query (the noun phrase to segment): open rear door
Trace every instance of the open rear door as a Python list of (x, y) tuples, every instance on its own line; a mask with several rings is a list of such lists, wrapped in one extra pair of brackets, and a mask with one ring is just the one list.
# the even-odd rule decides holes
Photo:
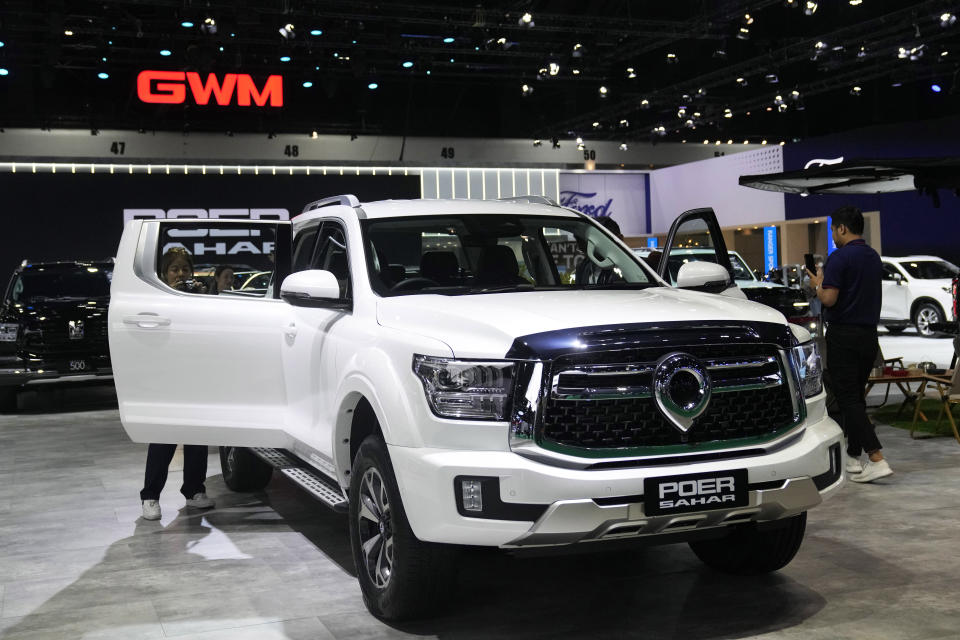
[(693, 262), (708, 262), (720, 265), (726, 270), (729, 276), (729, 286), (716, 292), (740, 298), (746, 298), (735, 283), (733, 270), (723, 236), (714, 211), (710, 208), (700, 208), (684, 212), (674, 221), (669, 232), (658, 267), (658, 272), (661, 277), (672, 285), (676, 286), (678, 273), (683, 265)]

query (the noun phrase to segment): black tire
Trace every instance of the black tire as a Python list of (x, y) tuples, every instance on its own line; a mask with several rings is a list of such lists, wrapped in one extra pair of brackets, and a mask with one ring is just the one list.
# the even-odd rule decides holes
[(900, 335), (905, 331), (906, 327), (902, 326), (896, 326), (898, 325), (893, 326), (885, 325), (887, 332), (892, 335)]
[(0, 412), (7, 413), (18, 411), (18, 403), (19, 387), (0, 387)]
[(270, 482), (274, 468), (245, 447), (229, 447), (219, 446), (222, 475), (225, 483), (229, 489), (238, 492), (253, 492), (262, 490)]
[(365, 604), (371, 613), (381, 619), (395, 621), (415, 618), (435, 611), (442, 606), (443, 595), (449, 593), (454, 577), (455, 548), (449, 545), (421, 542), (413, 533), (407, 520), (385, 444), (378, 435), (370, 435), (362, 442), (353, 463), (349, 496), (350, 539), (356, 569)]
[(747, 526), (735, 529), (729, 536), (718, 539), (689, 542), (690, 547), (700, 560), (715, 570), (736, 575), (756, 575), (768, 573), (781, 569), (793, 559), (800, 547), (804, 536), (806, 520), (806, 512), (787, 519), (779, 527), (767, 530), (759, 530), (756, 525)]
[(922, 336), (931, 338), (939, 336), (939, 333), (929, 328), (930, 323), (941, 322), (944, 320), (944, 313), (938, 304), (931, 302), (925, 302), (918, 305), (914, 313), (913, 321), (918, 333)]

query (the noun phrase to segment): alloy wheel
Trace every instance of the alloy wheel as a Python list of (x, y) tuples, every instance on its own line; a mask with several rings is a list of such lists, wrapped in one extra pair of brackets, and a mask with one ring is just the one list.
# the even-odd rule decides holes
[(932, 323), (940, 322), (940, 315), (934, 308), (927, 306), (920, 309), (917, 316), (917, 328), (919, 333), (926, 336), (931, 335), (933, 332), (929, 325)]
[(379, 588), (385, 588), (391, 579), (393, 564), (393, 533), (391, 523), (391, 505), (384, 481), (379, 471), (372, 466), (365, 472), (361, 481), (359, 495), (360, 501), (357, 513), (359, 534), (365, 571), (375, 586)]

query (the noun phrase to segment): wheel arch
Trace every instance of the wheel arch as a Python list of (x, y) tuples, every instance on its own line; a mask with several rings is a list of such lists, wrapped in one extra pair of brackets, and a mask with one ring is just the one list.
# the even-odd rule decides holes
[(910, 315), (911, 321), (916, 321), (916, 313), (920, 306), (926, 303), (932, 304), (938, 308), (943, 319), (946, 319), (945, 312), (943, 305), (941, 305), (939, 301), (932, 297), (926, 296), (921, 296), (914, 300), (911, 305)]

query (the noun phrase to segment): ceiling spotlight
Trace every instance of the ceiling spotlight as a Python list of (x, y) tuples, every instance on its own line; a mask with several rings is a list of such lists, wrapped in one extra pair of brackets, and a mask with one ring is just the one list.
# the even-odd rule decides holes
[(744, 15), (744, 20), (745, 24), (749, 25), (753, 24), (754, 20), (754, 18), (748, 13)]
[(281, 27), (278, 31), (281, 36), (285, 39), (293, 39), (296, 37), (295, 32), (295, 28), (293, 24), (288, 23)]
[(167, 57), (171, 55), (173, 55), (172, 54), (171, 50), (167, 49), (163, 49), (158, 53), (162, 56)]
[(598, 128), (601, 126), (599, 121), (595, 121), (592, 123), (592, 127), (594, 128)]
[(867, 53), (867, 50), (865, 46), (861, 46), (858, 51), (856, 55), (857, 58), (862, 58), (866, 57)]
[(581, 71), (578, 69), (575, 68), (571, 70), (571, 73), (574, 75), (580, 75)]
[(774, 103), (776, 105), (780, 105), (784, 104), (783, 96), (779, 94), (775, 96)]
[(798, 100), (800, 97), (800, 92), (795, 89), (791, 91), (789, 95), (792, 100)]
[(554, 61), (551, 61), (548, 66), (548, 71), (550, 76), (557, 76), (560, 71), (560, 64)]
[(534, 139), (536, 140), (533, 140), (533, 146), (536, 147), (540, 147), (542, 144), (542, 140), (538, 139)]
[(217, 32), (217, 25), (215, 19), (211, 17), (207, 17), (201, 25), (200, 28), (201, 31), (209, 35), (215, 35)]
[(582, 138), (583, 137), (578, 136), (576, 138), (576, 144), (581, 145), (585, 144)]
[(799, 0), (784, 0), (784, 5), (789, 8), (797, 8), (799, 5)]
[(782, 140), (779, 144), (781, 145), (779, 146), (783, 146), (787, 143), (786, 142)]
[(666, 56), (666, 62), (669, 64), (675, 64), (679, 62), (679, 60), (675, 53), (667, 53)]
[(748, 81), (743, 77), (738, 77), (736, 80), (737, 85), (741, 87), (745, 87), (748, 86)]
[(782, 103), (776, 106), (779, 113), (783, 113), (787, 111), (788, 110), (788, 106), (786, 103)]
[(573, 47), (571, 57), (578, 58), (582, 57), (583, 53), (583, 49), (582, 44), (576, 43)]
[(728, 145), (733, 144), (733, 140), (732, 139), (728, 139), (727, 143)]
[(749, 28), (741, 26), (736, 34), (736, 38), (742, 40), (749, 40), (750, 34)]
[(448, 37), (450, 36), (443, 38), (443, 43), (448, 44), (455, 42), (455, 38), (453, 37)]
[(313, 86), (313, 82), (308, 80), (309, 81), (306, 81), (302, 82), (302, 87), (305, 88), (312, 88)]
[(0, 76), (7, 76), (9, 73), (8, 69), (4, 68), (0, 68)]
[(942, 91), (942, 87), (938, 84), (932, 84), (930, 88), (935, 93), (939, 93)]
[(708, 139), (704, 139), (703, 142), (704, 146), (705, 145), (709, 144), (709, 140)]
[(862, 4), (862, 0), (849, 0), (849, 4), (852, 6), (858, 6)]
[(628, 146), (626, 142), (622, 142), (619, 146), (619, 150), (623, 151), (627, 151), (628, 150)]
[(860, 96), (862, 93), (862, 88), (859, 86), (856, 86), (852, 87), (849, 93), (853, 96)]
[(730, 108), (725, 108), (724, 111), (723, 117), (726, 118), (732, 118), (733, 114)]
[(684, 123), (684, 127), (691, 129), (695, 129), (696, 127), (696, 122), (692, 119), (686, 119)]
[[(74, 34), (74, 32), (72, 30), (68, 29), (64, 31), (64, 35), (67, 36), (73, 36)], [(192, 22), (191, 25), (192, 27)]]
[(768, 140), (764, 139), (761, 141), (761, 145), (765, 145), (769, 143), (766, 141)]
[(944, 12), (940, 17), (940, 26), (944, 28), (951, 26), (956, 23), (957, 18), (956, 15), (948, 12)]
[(649, 100), (645, 99), (642, 99), (640, 103), (640, 108), (644, 110), (646, 110), (650, 108), (650, 104)]
[(727, 58), (727, 53), (723, 48), (718, 48), (712, 53), (713, 58), (724, 60)]
[(619, 122), (619, 126), (622, 127), (629, 127), (629, 121), (626, 119), (621, 119)]
[(315, 130), (314, 129), (311, 133), (311, 138), (313, 139), (317, 139), (318, 137), (318, 132)]
[(637, 77), (635, 71), (636, 70), (632, 67), (628, 67), (626, 70), (627, 78), (629, 79), (633, 79)]
[(191, 21), (189, 20), (185, 20), (180, 23), (182, 28), (192, 28), (195, 24)]
[(779, 79), (777, 75), (772, 73), (771, 74), (767, 74), (764, 78), (767, 83), (771, 84), (775, 84), (779, 82)]
[(316, 28), (318, 29), (313, 29), (308, 33), (313, 36), (319, 36), (323, 34), (323, 33), (322, 29)]
[(687, 112), (687, 108), (684, 106), (680, 106), (678, 109), (677, 113), (677, 117), (682, 119), (682, 118), (686, 117)]
[(815, 50), (819, 52), (825, 51), (828, 47), (827, 43), (826, 43), (822, 41), (817, 41), (814, 46)]
[(535, 89), (531, 86), (527, 84), (523, 84), (521, 89), (522, 91), (522, 96), (525, 97), (531, 96)]
[(367, 88), (370, 90), (376, 90), (379, 86), (377, 82), (372, 82), (368, 83)]
[(598, 93), (601, 98), (606, 98), (608, 94), (608, 90), (606, 86), (600, 86), (598, 90)]
[(280, 61), (286, 63), (286, 62), (290, 62), (291, 58), (290, 56), (284, 55), (279, 58)]
[(666, 135), (666, 130), (664, 126), (663, 125), (659, 125), (655, 127), (650, 131), (654, 134), (662, 137)]
[(578, 143), (576, 146), (578, 150), (582, 151), (585, 149), (585, 145), (582, 143)]
[(518, 24), (521, 26), (534, 27), (535, 25), (532, 14), (526, 11), (518, 20)]
[(412, 68), (415, 64), (411, 61), (404, 61), (401, 66), (406, 69)]
[(97, 75), (98, 78), (104, 80), (109, 78), (109, 74), (105, 72), (99, 72)]
[(949, 51), (945, 50), (940, 53), (940, 57), (947, 57), (949, 53)]
[(703, 87), (697, 89), (696, 93), (696, 97), (701, 98), (706, 96), (707, 92)]
[(808, 0), (804, 6), (804, 14), (808, 16), (812, 16), (816, 12), (818, 8), (818, 3), (812, 0)]

